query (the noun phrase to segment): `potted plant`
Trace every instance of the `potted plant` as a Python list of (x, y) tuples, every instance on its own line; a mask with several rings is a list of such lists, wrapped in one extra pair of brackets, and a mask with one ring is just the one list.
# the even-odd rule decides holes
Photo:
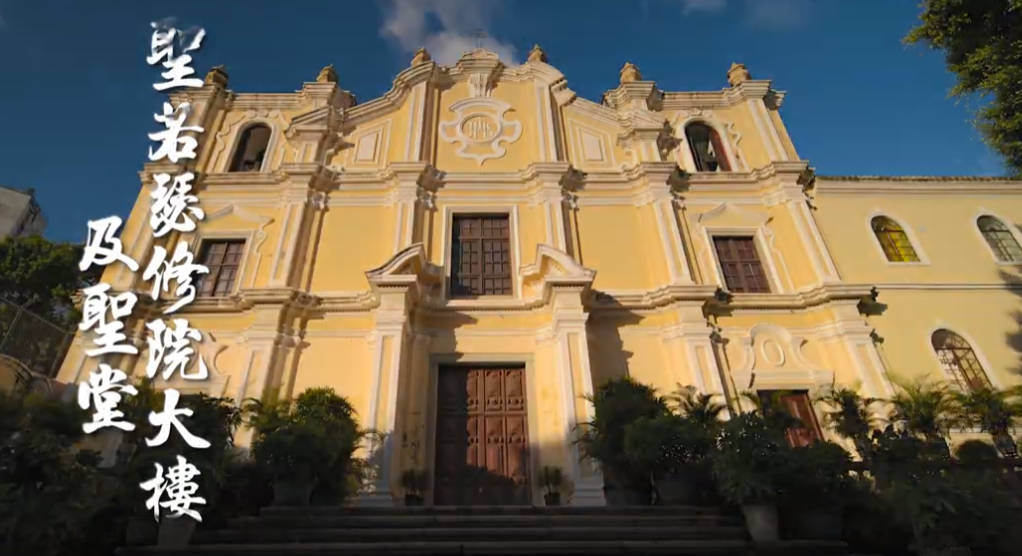
[(403, 472), (400, 478), (400, 482), (404, 492), (404, 500), (406, 506), (422, 506), (424, 503), (424, 493), (427, 487), (428, 477), (427, 472), (423, 470), (410, 469)]
[(651, 486), (648, 474), (634, 468), (624, 455), (624, 436), (626, 426), (643, 417), (651, 418), (668, 412), (665, 401), (657, 395), (653, 389), (626, 377), (609, 381), (600, 386), (593, 395), (587, 398), (594, 408), (594, 417), (592, 421), (580, 425), (580, 433), (577, 441), (583, 456), (599, 461), (603, 470), (607, 503), (611, 505), (645, 505), (651, 502)]
[(782, 432), (773, 427), (758, 413), (745, 413), (735, 417), (722, 426), (717, 438), (717, 449), (712, 458), (712, 471), (721, 495), (727, 500), (741, 507), (751, 537), (758, 542), (775, 541), (779, 539), (777, 501), (780, 494), (779, 469), (788, 448)]
[(1018, 389), (1000, 391), (989, 387), (975, 389), (957, 394), (957, 398), (963, 422), (975, 426), (992, 436), (998, 452), (1005, 457), (1016, 457), (1018, 453), (1016, 444), (1011, 435), (1015, 418), (1022, 416), (1022, 402), (1018, 398), (1019, 393)]
[(782, 489), (785, 506), (785, 521), (789, 521), (792, 535), (799, 539), (817, 539), (840, 540), (842, 533), (843, 508), (845, 502), (852, 493), (853, 481), (849, 472), (850, 458), (847, 452), (837, 444), (821, 441), (817, 441), (803, 447), (792, 448), (786, 452)]
[(692, 504), (698, 502), (706, 485), (710, 482), (707, 458), (712, 446), (711, 432), (692, 420), (675, 414), (668, 414), (650, 418), (640, 418), (626, 428), (624, 446), (626, 456), (635, 468), (648, 475), (651, 479), (660, 504)]
[(560, 467), (552, 466), (544, 466), (541, 470), (541, 484), (544, 489), (544, 501), (546, 506), (560, 506), (560, 490), (563, 480), (563, 475)]
[(305, 390), (294, 401), (293, 412), (297, 421), (310, 426), (321, 428), (327, 437), (327, 441), (336, 452), (333, 456), (331, 464), (325, 465), (319, 474), (312, 495), (312, 504), (338, 505), (348, 496), (355, 492), (359, 483), (353, 456), (365, 434), (358, 426), (354, 409), (347, 399), (336, 394), (332, 388), (321, 387)]
[(292, 401), (269, 400), (250, 400), (246, 410), (255, 433), (252, 445), (252, 457), (271, 479), (274, 494), (273, 505), (309, 505), (312, 490), (320, 476), (334, 464), (338, 451), (330, 442), (328, 436), (321, 423), (299, 418)]

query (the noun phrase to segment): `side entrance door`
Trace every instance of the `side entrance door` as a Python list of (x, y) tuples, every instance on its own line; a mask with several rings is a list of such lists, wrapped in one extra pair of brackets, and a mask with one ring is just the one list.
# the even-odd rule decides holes
[(483, 367), (475, 366), (444, 366), (439, 369), (436, 432), (436, 451), (434, 493), (434, 505), (522, 505), (530, 503), (530, 491), (528, 483), (528, 429), (524, 368), (504, 366)]

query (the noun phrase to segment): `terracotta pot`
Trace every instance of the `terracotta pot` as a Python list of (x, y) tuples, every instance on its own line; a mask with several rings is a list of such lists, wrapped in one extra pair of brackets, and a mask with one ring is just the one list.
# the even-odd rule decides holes
[(771, 503), (751, 503), (749, 504), (742, 504), (741, 508), (745, 518), (746, 526), (753, 541), (758, 542), (774, 542), (779, 540), (779, 536), (778, 513), (776, 505)]
[(194, 519), (186, 516), (182, 516), (177, 518), (163, 517), (160, 522), (157, 545), (163, 547), (182, 547), (188, 545), (196, 527), (197, 523)]
[(689, 505), (699, 503), (700, 490), (699, 478), (693, 474), (680, 473), (659, 478), (654, 480), (654, 486), (658, 495), (659, 503), (663, 505)]
[(273, 500), (273, 505), (278, 506), (309, 506), (313, 485), (312, 481), (294, 480), (285, 480), (274, 481), (273, 486), (274, 497)]
[(544, 501), (546, 506), (560, 506), (560, 494), (561, 493), (557, 492), (544, 493)]
[(843, 530), (843, 513), (840, 508), (833, 507), (829, 508), (803, 508), (785, 515), (786, 519), (791, 518), (790, 532), (797, 539), (834, 540), (841, 540)]
[(130, 546), (153, 545), (157, 539), (157, 533), (159, 526), (155, 520), (151, 517), (135, 517), (129, 518), (126, 525), (125, 538), (125, 545)]
[(424, 499), (422, 495), (414, 494), (405, 494), (404, 499), (405, 506), (420, 506), (424, 505)]
[(650, 497), (648, 491), (619, 485), (609, 485), (605, 487), (605, 498), (608, 506), (625, 506), (650, 505)]

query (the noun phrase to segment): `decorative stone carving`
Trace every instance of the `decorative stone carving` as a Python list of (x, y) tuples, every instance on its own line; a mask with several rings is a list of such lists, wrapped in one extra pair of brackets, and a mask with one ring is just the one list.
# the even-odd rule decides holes
[(538, 44), (535, 44), (530, 51), (527, 58), (527, 62), (544, 62), (544, 63), (548, 61), (546, 54)]
[(207, 73), (204, 79), (204, 84), (209, 85), (213, 85), (225, 88), (227, 87), (229, 77), (223, 65), (217, 65), (210, 69)]
[(335, 70), (332, 64), (322, 67), (316, 78), (316, 82), (323, 83), (337, 83), (338, 78)]
[(732, 63), (727, 73), (727, 79), (730, 86), (735, 87), (750, 79), (751, 79), (750, 73), (744, 64), (736, 63)]
[(642, 77), (640, 72), (636, 65), (635, 65), (630, 62), (626, 62), (620, 71), (620, 83), (626, 83), (630, 82), (641, 81)]
[(833, 384), (834, 372), (819, 365), (805, 357), (803, 348), (809, 340), (801, 336), (793, 334), (788, 330), (777, 325), (762, 323), (751, 327), (748, 332), (732, 339), (736, 344), (740, 358), (735, 363), (732, 372), (736, 387), (741, 391), (752, 389), (807, 389), (812, 392)]
[(522, 132), (521, 122), (506, 120), (506, 113), (511, 107), (510, 103), (489, 98), (490, 85), (488, 76), (480, 72), (469, 77), (469, 85), (473, 98), (466, 99), (453, 103), (450, 108), (455, 114), (453, 119), (439, 124), (439, 135), (445, 142), (458, 143), (456, 154), (461, 157), (474, 159), (481, 165), (487, 159), (503, 157), (506, 153), (506, 146), (518, 140)]
[(431, 61), (431, 57), (427, 50), (423, 47), (417, 50), (413, 56), (410, 65), (414, 66)]

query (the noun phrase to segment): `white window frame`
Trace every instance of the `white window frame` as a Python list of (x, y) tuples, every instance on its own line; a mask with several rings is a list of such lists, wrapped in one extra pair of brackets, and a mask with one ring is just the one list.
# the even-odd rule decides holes
[[(501, 301), (520, 298), (523, 290), (521, 274), (519, 268), (521, 257), (520, 251), (518, 206), (508, 204), (487, 204), (483, 205), (467, 204), (444, 204), (443, 209), (442, 234), (444, 245), (444, 257), (443, 261), (444, 277), (442, 288), (442, 297), (448, 306), (469, 306), (483, 304), (488, 300), (496, 300)], [(509, 220), (512, 294), (508, 295), (488, 295), (471, 298), (451, 297), (450, 286), (452, 277), (453, 245), (453, 220), (456, 215), (507, 215)]]
[[(719, 287), (736, 296), (749, 295), (759, 295), (775, 293), (784, 293), (788, 290), (784, 287), (776, 268), (765, 235), (763, 226), (704, 226), (704, 240), (713, 259)], [(714, 237), (751, 236), (753, 237), (754, 242), (760, 262), (764, 268), (770, 290), (769, 292), (732, 292), (727, 286), (722, 266), (713, 241)]]
[(277, 136), (277, 129), (272, 121), (262, 118), (254, 118), (242, 121), (237, 125), (230, 142), (230, 146), (221, 169), (223, 173), (240, 174), (250, 173), (252, 172), (231, 171), (230, 168), (236, 153), (242, 133), (252, 126), (261, 124), (269, 127), (270, 131), (270, 135), (265, 156), (257, 173), (263, 173), (267, 172), (271, 157), (276, 152)]
[(929, 329), (924, 339), (926, 343), (926, 348), (931, 354), (939, 372), (946, 382), (956, 388), (961, 388), (957, 377), (949, 375), (941, 361), (932, 341), (933, 334), (939, 330), (947, 330), (958, 335), (967, 342), (975, 355), (992, 386), (999, 390), (1005, 388), (993, 372), (993, 368), (982, 351), (975, 339), (965, 332), (963, 328), (947, 324), (941, 321)]
[[(889, 266), (929, 266), (931, 262), (920, 240), (916, 235), (913, 228), (906, 224), (906, 220), (886, 210), (875, 209), (867, 217), (865, 223), (875, 249), (882, 261)], [(917, 261), (893, 261), (889, 260), (872, 226), (873, 218), (881, 216), (891, 219), (900, 226), (908, 238), (919, 260)]]
[(1022, 246), (1022, 235), (1016, 226), (1012, 224), (1010, 219), (1007, 219), (992, 211), (984, 210), (980, 210), (975, 213), (972, 220), (972, 226), (979, 239), (990, 254), (995, 263), (1001, 266), (1015, 266), (1022, 265), (1022, 259), (1017, 259), (1009, 261), (1002, 261), (998, 258), (997, 254), (989, 244), (979, 227), (979, 218), (986, 216), (995, 218), (1005, 225), (1020, 246)]

